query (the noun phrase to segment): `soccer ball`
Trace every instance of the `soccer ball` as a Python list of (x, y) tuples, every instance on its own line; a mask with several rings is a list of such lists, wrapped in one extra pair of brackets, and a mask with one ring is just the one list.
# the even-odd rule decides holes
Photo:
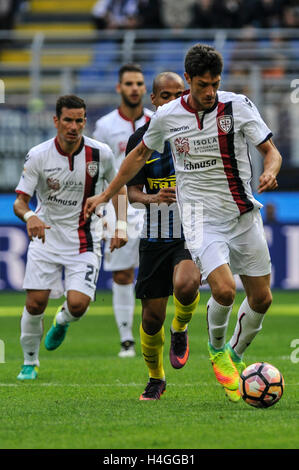
[(247, 367), (241, 374), (239, 382), (239, 390), (244, 401), (251, 406), (258, 408), (266, 408), (272, 406), (279, 401), (283, 393), (284, 387), (284, 379), (279, 370), (269, 363), (263, 362), (255, 363)]

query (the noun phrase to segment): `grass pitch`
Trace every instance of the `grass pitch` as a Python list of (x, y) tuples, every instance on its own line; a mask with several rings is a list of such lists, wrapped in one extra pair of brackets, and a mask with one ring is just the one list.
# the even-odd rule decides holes
[[(0, 338), (5, 342), (5, 363), (0, 364), (0, 449), (7, 449), (299, 449), (299, 401), (298, 397), (299, 375), (299, 354), (291, 344), (294, 339), (299, 338), (298, 322), (299, 318), (299, 292), (274, 292), (274, 302), (264, 321), (263, 328), (246, 353), (245, 359), (247, 364), (260, 361), (267, 361), (279, 368), (284, 376), (286, 384), (284, 394), (280, 402), (271, 408), (263, 410), (252, 408), (242, 401), (236, 404), (229, 402), (220, 386), (216, 381), (208, 359), (205, 308), (209, 293), (203, 290), (199, 307), (189, 327), (190, 347), (190, 359), (182, 370), (172, 370), (168, 357), (170, 338), (168, 333), (173, 313), (173, 304), (170, 298), (165, 326), (166, 337), (164, 359), (167, 383), (167, 390), (159, 402), (140, 402), (138, 398), (147, 381), (147, 370), (141, 356), (139, 337), (140, 303), (136, 302), (134, 330), (136, 340), (137, 358), (118, 359), (119, 340), (111, 305), (111, 293), (98, 292), (96, 301), (82, 320), (70, 326), (64, 343), (55, 351), (47, 352), (42, 341), (40, 352), (40, 372), (37, 380), (32, 383), (19, 383), (16, 378), (22, 364), (22, 352), (19, 341), (20, 331), (20, 316), (24, 302), (24, 295), (16, 293), (1, 293), (0, 298)], [(50, 301), (45, 318), (45, 333), (49, 328), (59, 302)], [(228, 339), (234, 328), (237, 309), (243, 297), (241, 292), (237, 297), (231, 318)]]

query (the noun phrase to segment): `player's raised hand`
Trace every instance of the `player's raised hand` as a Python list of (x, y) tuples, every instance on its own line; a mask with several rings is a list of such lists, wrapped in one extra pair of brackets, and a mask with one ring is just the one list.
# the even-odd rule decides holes
[(176, 198), (175, 187), (168, 187), (166, 188), (161, 188), (159, 192), (158, 194), (157, 192), (157, 202), (160, 203), (164, 203), (171, 204), (175, 202), (176, 202)]
[(40, 219), (36, 216), (33, 216), (28, 219), (27, 224), (27, 231), (29, 239), (32, 241), (34, 237), (40, 238), (44, 244), (45, 241), (45, 230), (51, 228), (50, 226), (46, 224)]
[(277, 189), (278, 185), (276, 177), (273, 173), (267, 172), (263, 172), (259, 179), (260, 183), (258, 187), (258, 193), (262, 193), (263, 192)]

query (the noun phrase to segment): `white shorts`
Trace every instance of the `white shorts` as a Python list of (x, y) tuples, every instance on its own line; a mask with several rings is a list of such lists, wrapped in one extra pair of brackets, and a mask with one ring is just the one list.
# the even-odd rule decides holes
[(115, 228), (115, 213), (112, 204), (106, 206), (107, 213), (103, 221), (107, 224), (104, 251), (104, 262), (103, 266), (104, 270), (111, 272), (139, 267), (139, 246), (140, 234), (142, 230), (144, 217), (144, 210), (136, 210), (130, 205), (128, 208), (127, 220), (128, 226), (127, 230), (128, 236), (128, 243), (119, 249), (115, 249), (111, 254), (110, 249), (110, 241), (109, 237), (113, 236)]
[[(97, 281), (101, 263), (101, 257), (92, 252), (86, 252), (73, 256), (60, 253), (50, 253), (38, 244), (34, 242), (29, 245), (25, 275), (23, 286), (24, 289), (43, 290), (51, 289), (50, 298), (60, 298), (63, 294), (69, 290), (75, 290), (83, 293), (94, 300)], [(64, 269), (64, 280), (62, 278)]]
[(129, 238), (127, 244), (118, 249), (115, 249), (111, 254), (110, 249), (110, 240), (106, 240), (104, 251), (104, 262), (103, 267), (105, 271), (111, 271), (111, 272), (133, 268), (139, 267), (139, 238)]
[(218, 226), (206, 222), (203, 226), (203, 238), (201, 246), (196, 248), (188, 247), (194, 261), (200, 269), (202, 276), (202, 281), (205, 282), (209, 274), (218, 267), (224, 264), (229, 264), (233, 274), (252, 276), (262, 276), (271, 273), (271, 261), (269, 251), (264, 232), (262, 220), (259, 209), (255, 209), (233, 220)]

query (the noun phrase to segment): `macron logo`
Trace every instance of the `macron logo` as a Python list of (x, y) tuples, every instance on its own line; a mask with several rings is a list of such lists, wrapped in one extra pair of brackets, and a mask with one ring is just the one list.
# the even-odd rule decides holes
[(174, 132), (185, 131), (190, 129), (189, 126), (183, 125), (185, 126), (183, 126), (176, 128), (172, 128), (171, 127), (170, 132)]

